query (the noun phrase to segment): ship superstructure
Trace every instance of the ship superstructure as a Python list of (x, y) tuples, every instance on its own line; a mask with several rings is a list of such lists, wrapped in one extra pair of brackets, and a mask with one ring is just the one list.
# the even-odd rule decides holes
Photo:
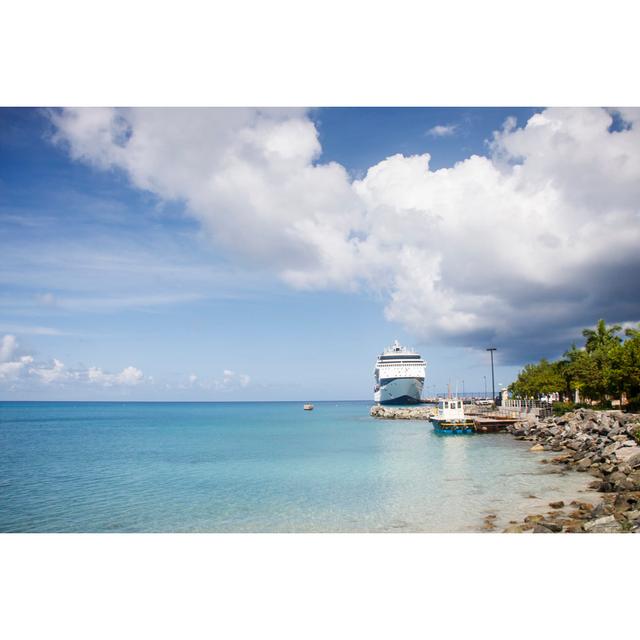
[(381, 404), (414, 404), (419, 402), (421, 397), (425, 379), (426, 363), (419, 354), (412, 350), (401, 346), (396, 339), (392, 346), (386, 349), (378, 358), (374, 372), (375, 381), (374, 394), (374, 401)]

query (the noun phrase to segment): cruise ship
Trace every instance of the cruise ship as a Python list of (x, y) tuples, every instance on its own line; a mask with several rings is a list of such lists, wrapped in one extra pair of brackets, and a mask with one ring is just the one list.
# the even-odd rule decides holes
[(381, 404), (411, 404), (420, 402), (425, 376), (426, 362), (413, 350), (402, 347), (396, 340), (392, 346), (386, 349), (378, 358), (374, 372), (375, 379), (374, 396), (374, 401)]

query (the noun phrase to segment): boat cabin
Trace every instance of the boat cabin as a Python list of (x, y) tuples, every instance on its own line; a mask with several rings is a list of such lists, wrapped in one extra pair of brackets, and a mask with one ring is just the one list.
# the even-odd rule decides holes
[(465, 418), (463, 404), (463, 400), (456, 398), (449, 398), (445, 399), (440, 399), (438, 406), (438, 418), (445, 420), (462, 420)]

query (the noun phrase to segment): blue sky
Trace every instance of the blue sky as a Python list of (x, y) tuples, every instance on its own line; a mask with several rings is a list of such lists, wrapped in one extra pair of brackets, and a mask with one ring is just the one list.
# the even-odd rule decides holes
[[(434, 108), (369, 107), (365, 108), (336, 108), (312, 110), (311, 115), (318, 128), (323, 149), (322, 160), (340, 162), (355, 176), (362, 176), (368, 168), (388, 156), (399, 153), (413, 155), (428, 152), (432, 155), (431, 169), (451, 166), (473, 154), (487, 154), (486, 142), (494, 131), (499, 130), (508, 117), (513, 116), (523, 123), (539, 109), (525, 108)], [(427, 133), (437, 126), (452, 127), (451, 134), (439, 136)]]
[[(519, 367), (532, 356), (553, 355), (608, 308), (607, 287), (581, 295), (550, 271), (544, 278), (550, 248), (565, 240), (555, 224), (530, 222), (548, 211), (551, 220), (574, 216), (577, 198), (570, 173), (550, 196), (535, 162), (548, 139), (541, 136), (552, 116), (529, 128), (526, 123), (543, 109), (495, 108), (328, 108), (259, 114), (198, 114), (199, 122), (187, 113), (161, 123), (163, 112), (107, 114), (108, 142), (94, 134), (106, 126), (85, 109), (75, 113), (29, 109), (0, 109), (0, 300), (0, 336), (7, 336), (1, 399), (143, 399), (192, 400), (367, 399), (372, 394), (372, 372), (376, 355), (395, 339), (418, 349), (429, 362), (427, 392), (442, 391), (450, 381), (481, 392), (490, 373), (485, 346), (495, 342), (498, 349), (496, 385), (511, 383)], [(475, 228), (505, 228), (505, 218), (491, 219), (493, 209), (510, 197), (541, 245), (528, 261), (521, 252), (502, 256), (490, 239), (478, 237)], [(584, 262), (567, 268), (613, 274), (638, 272), (631, 256), (621, 265)], [(528, 310), (554, 299), (566, 300), (567, 309), (548, 311), (538, 320)], [(618, 321), (633, 322), (638, 316), (635, 302), (614, 310)], [(527, 184), (512, 185), (518, 165), (531, 168)], [(426, 233), (434, 245), (423, 253), (411, 229)], [(441, 191), (452, 201), (465, 194), (452, 213), (444, 213)], [(461, 223), (453, 230), (431, 225), (453, 220), (459, 210)], [(421, 184), (420, 169), (428, 152), (428, 183)], [(551, 319), (558, 326), (554, 336), (539, 327)], [(609, 183), (602, 183), (597, 193), (607, 203)], [(483, 212), (464, 222), (478, 201)], [(572, 113), (553, 116), (572, 125)], [(603, 130), (595, 116), (584, 125)], [(303, 188), (288, 183), (298, 173)], [(583, 130), (574, 127), (577, 146)], [(210, 196), (208, 179), (218, 192)], [(564, 209), (554, 208), (561, 195)]]

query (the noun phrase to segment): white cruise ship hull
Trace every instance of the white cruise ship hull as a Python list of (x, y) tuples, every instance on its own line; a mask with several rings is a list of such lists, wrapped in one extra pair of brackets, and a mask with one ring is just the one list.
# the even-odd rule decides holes
[(424, 378), (396, 378), (381, 381), (380, 388), (374, 394), (374, 401), (383, 404), (414, 404), (420, 401), (422, 394)]

